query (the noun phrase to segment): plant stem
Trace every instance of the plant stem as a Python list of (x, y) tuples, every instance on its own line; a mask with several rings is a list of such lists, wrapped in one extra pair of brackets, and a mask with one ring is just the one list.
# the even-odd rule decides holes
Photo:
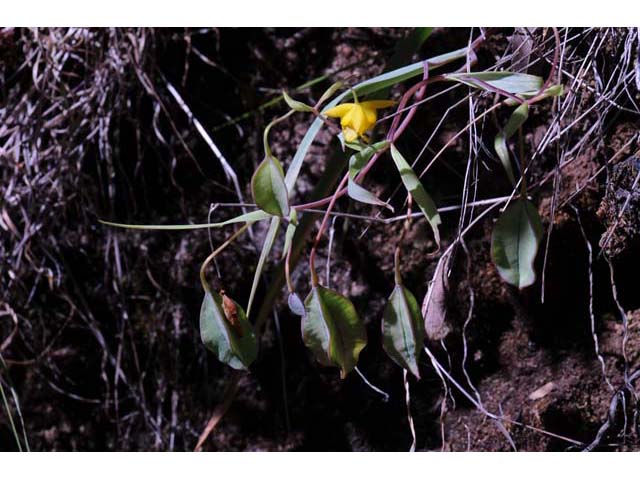
[(206, 292), (211, 293), (211, 289), (210, 289), (206, 279), (206, 269), (210, 262), (221, 252), (227, 247), (248, 228), (254, 222), (247, 222), (242, 227), (237, 230), (221, 245), (208, 256), (202, 264), (200, 270), (200, 277), (203, 288)]

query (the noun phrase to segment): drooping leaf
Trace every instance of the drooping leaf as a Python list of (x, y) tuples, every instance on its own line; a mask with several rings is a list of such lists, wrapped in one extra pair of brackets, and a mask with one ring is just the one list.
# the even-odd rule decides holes
[(405, 286), (397, 284), (390, 297), (384, 312), (382, 327), (383, 341), (383, 347), (387, 354), (399, 365), (410, 372), (418, 378), (420, 378), (418, 363), (423, 348), (424, 336), (424, 321), (416, 300), (413, 294)]
[(529, 108), (527, 103), (523, 103), (515, 109), (503, 129), (496, 137), (494, 143), (494, 148), (497, 153), (510, 181), (514, 186), (516, 183), (510, 159), (509, 150), (506, 143), (508, 139), (512, 137), (522, 124), (527, 120)]
[(481, 72), (459, 73), (446, 74), (445, 78), (465, 84), (469, 86), (489, 91), (497, 91), (494, 89), (499, 89), (514, 94), (520, 94), (530, 92), (538, 92), (544, 83), (542, 77), (528, 74), (503, 71), (501, 72)]
[(448, 274), (451, 255), (453, 250), (449, 250), (442, 255), (437, 264), (433, 278), (429, 284), (428, 291), (423, 301), (421, 312), (424, 318), (425, 334), (427, 338), (433, 341), (441, 341), (450, 333), (451, 329), (447, 317), (447, 294), (449, 287)]
[(279, 229), (280, 221), (280, 217), (272, 217), (269, 229), (265, 237), (265, 238), (254, 276), (251, 289), (247, 307), (247, 316), (250, 315), (251, 309), (256, 291), (264, 266), (269, 254), (271, 251), (275, 241), (275, 239)]
[(258, 345), (251, 325), (247, 319), (245, 312), (240, 305), (234, 302), (236, 308), (237, 318), (242, 331), (242, 336), (233, 327), (225, 315), (222, 297), (216, 292), (206, 292), (201, 308), (200, 317), (200, 332), (202, 341), (206, 347), (216, 355), (218, 360), (237, 370), (247, 369), (257, 356)]
[(366, 331), (352, 303), (349, 299), (330, 289), (320, 286), (314, 286), (305, 301), (306, 316), (302, 320), (302, 332), (304, 344), (314, 353), (317, 360), (323, 365), (340, 367), (342, 379), (356, 366), (360, 352), (365, 347), (367, 340)]
[(222, 222), (201, 224), (160, 225), (149, 225), (129, 224), (117, 223), (99, 220), (100, 223), (111, 226), (130, 229), (145, 230), (189, 230), (209, 228), (217, 228), (234, 223), (253, 223), (257, 221), (264, 220), (272, 217), (272, 215), (262, 210), (258, 210), (246, 213)]
[(495, 225), (492, 234), (491, 251), (492, 259), (497, 268), (500, 275), (506, 282), (521, 289), (531, 285), (535, 282), (536, 275), (533, 265), (538, 249), (543, 230), (541, 221), (536, 207), (527, 199), (517, 199), (510, 204), (501, 215)]
[(263, 210), (273, 215), (282, 216), (287, 216), (289, 213), (289, 205), (287, 189), (285, 183), (283, 170), (278, 160), (268, 155), (261, 163), (255, 171), (251, 181), (252, 191), (255, 203)]
[(434, 202), (424, 188), (420, 181), (411, 167), (392, 143), (391, 148), (391, 154), (397, 168), (401, 176), (402, 181), (408, 191), (416, 202), (430, 224), (432, 228), (436, 242), (440, 246), (440, 238), (438, 226), (442, 222), (436, 206)]
[(349, 164), (348, 195), (355, 200), (365, 203), (374, 205), (383, 206), (393, 211), (393, 208), (387, 203), (382, 201), (372, 193), (356, 183), (355, 179), (358, 174), (371, 158), (374, 154), (389, 145), (387, 141), (382, 141), (375, 144), (368, 146), (350, 157)]
[(286, 91), (283, 90), (282, 93), (285, 101), (289, 107), (291, 109), (298, 112), (312, 112), (313, 108), (305, 103), (295, 100), (288, 95)]

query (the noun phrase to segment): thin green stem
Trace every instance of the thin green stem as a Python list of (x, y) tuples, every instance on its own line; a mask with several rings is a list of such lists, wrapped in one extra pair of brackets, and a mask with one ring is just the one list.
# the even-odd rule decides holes
[(266, 156), (273, 158), (269, 144), (268, 140), (268, 136), (270, 131), (273, 126), (283, 121), (289, 117), (296, 111), (290, 110), (285, 114), (275, 119), (268, 124), (264, 131), (263, 136), (264, 151)]

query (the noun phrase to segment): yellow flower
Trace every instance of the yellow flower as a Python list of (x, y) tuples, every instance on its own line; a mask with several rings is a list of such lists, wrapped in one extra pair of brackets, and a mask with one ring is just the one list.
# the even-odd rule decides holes
[(341, 124), (345, 141), (350, 142), (356, 141), (358, 137), (363, 137), (365, 132), (369, 130), (375, 123), (377, 119), (377, 109), (387, 108), (395, 104), (395, 101), (385, 100), (364, 101), (366, 102), (344, 103), (329, 109), (323, 113), (329, 117), (341, 119)]

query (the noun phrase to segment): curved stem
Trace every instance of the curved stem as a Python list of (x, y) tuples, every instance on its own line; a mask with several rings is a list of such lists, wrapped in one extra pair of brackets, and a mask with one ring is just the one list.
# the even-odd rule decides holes
[(281, 116), (276, 118), (269, 123), (265, 129), (263, 135), (263, 140), (265, 155), (269, 157), (273, 157), (268, 141), (268, 136), (271, 128), (275, 125), (286, 119), (296, 112), (293, 109)]
[(202, 264), (200, 270), (200, 278), (204, 291), (211, 293), (211, 289), (210, 289), (206, 279), (206, 269), (210, 262), (220, 253), (234, 241), (239, 236), (246, 230), (248, 229), (252, 222), (248, 222), (236, 231), (221, 245), (208, 256)]

